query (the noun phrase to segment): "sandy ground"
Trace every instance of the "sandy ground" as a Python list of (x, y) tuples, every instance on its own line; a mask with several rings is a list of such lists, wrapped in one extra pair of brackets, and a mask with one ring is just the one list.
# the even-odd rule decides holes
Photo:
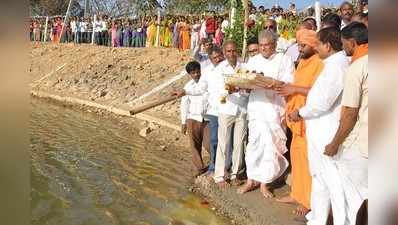
[[(62, 96), (82, 99), (127, 110), (135, 106), (130, 104), (133, 100), (178, 74), (182, 71), (184, 66), (190, 59), (190, 52), (180, 52), (174, 49), (150, 48), (141, 49), (121, 48), (116, 49), (87, 45), (76, 46), (72, 44), (62, 45), (45, 44), (47, 45), (31, 45), (29, 77), (32, 90)], [(280, 204), (272, 200), (268, 200), (262, 197), (259, 190), (243, 195), (236, 194), (236, 188), (231, 188), (226, 191), (221, 191), (212, 183), (199, 176), (191, 190), (200, 194), (211, 203), (217, 212), (232, 219), (233, 224), (254, 225), (288, 225), (303, 224), (294, 221), (292, 213), (294, 206)], [(180, 157), (183, 163), (190, 163), (187, 138), (177, 131), (127, 117), (116, 116), (127, 126), (134, 126), (134, 130), (138, 131), (144, 128), (151, 127), (151, 131), (147, 136), (148, 141), (156, 142), (160, 150), (170, 152), (170, 157)], [(145, 113), (162, 119), (179, 126), (179, 101), (175, 101), (159, 107)], [(169, 94), (173, 89), (182, 87), (188, 80), (187, 76), (158, 93), (144, 100), (150, 101)], [(289, 187), (285, 185), (274, 190), (278, 198), (288, 193)], [(100, 114), (108, 114), (102, 110), (78, 106), (83, 110), (91, 111)], [(65, 64), (66, 65), (57, 71), (57, 68)]]

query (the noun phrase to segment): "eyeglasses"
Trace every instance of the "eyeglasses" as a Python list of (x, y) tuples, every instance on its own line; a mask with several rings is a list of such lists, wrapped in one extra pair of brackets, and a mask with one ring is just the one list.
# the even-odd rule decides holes
[(275, 27), (271, 25), (272, 26), (264, 26), (265, 31), (266, 30), (270, 29), (271, 30), (275, 29)]

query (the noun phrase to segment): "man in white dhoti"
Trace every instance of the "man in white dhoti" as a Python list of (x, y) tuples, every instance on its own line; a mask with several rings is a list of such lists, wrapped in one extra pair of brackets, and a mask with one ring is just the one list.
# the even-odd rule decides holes
[(332, 141), (325, 149), (325, 155), (336, 158), (338, 170), (342, 179), (347, 206), (346, 207), (350, 225), (355, 225), (359, 209), (368, 197), (368, 184), (367, 180), (368, 174), (368, 86), (367, 77), (368, 79), (368, 30), (365, 24), (354, 22), (342, 29), (342, 40), (344, 49), (347, 55), (352, 57), (352, 63), (349, 68), (345, 77), (342, 104), (343, 105), (340, 120), (340, 125)]
[[(264, 197), (273, 197), (273, 195), (266, 186), (282, 175), (288, 167), (288, 162), (283, 154), (287, 152), (286, 141), (287, 140), (283, 123), (285, 108), (285, 100), (280, 96), (270, 87), (270, 89), (260, 88), (251, 91), (248, 106), (249, 134), (249, 141), (246, 152), (246, 163), (248, 180), (246, 184), (238, 190), (238, 193), (243, 193), (256, 189), (260, 184), (260, 189)], [(259, 33), (259, 48), (260, 54), (250, 58), (245, 67), (247, 70), (262, 73), (266, 76), (282, 82), (293, 82), (294, 64), (290, 57), (281, 53), (276, 53), (276, 49), (278, 37), (273, 31), (265, 30)]]
[(347, 222), (344, 193), (340, 176), (338, 172), (336, 162), (329, 157), (323, 154), (326, 145), (329, 144), (338, 128), (341, 108), (341, 98), (344, 85), (344, 76), (349, 64), (348, 58), (342, 50), (342, 43), (340, 37), (340, 30), (336, 28), (331, 27), (323, 29), (318, 33), (319, 43), (316, 49), (321, 59), (323, 59), (325, 66), (314, 85), (309, 92), (305, 106), (289, 114), (289, 119), (293, 121), (298, 121), (305, 118), (308, 147), (308, 155), (311, 177), (312, 175), (311, 212), (306, 215), (308, 221), (307, 225), (326, 225), (330, 210), (330, 205), (332, 208), (334, 225), (345, 225)]

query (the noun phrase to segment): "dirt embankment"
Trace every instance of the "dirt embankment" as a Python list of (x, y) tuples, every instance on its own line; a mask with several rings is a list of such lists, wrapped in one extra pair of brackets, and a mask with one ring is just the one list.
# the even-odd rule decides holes
[[(126, 48), (111, 48), (87, 45), (76, 46), (72, 44), (62, 45), (44, 44), (46, 45), (31, 45), (29, 78), (32, 91), (77, 99), (125, 110), (128, 110), (140, 103), (131, 104), (135, 99), (177, 75), (183, 70), (184, 66), (190, 59), (189, 52), (180, 52), (174, 49), (164, 49), (144, 48), (140, 49)], [(262, 197), (258, 190), (244, 195), (236, 195), (236, 188), (232, 188), (226, 191), (220, 191), (215, 185), (200, 177), (195, 182), (194, 191), (200, 193), (210, 202), (216, 206), (218, 212), (233, 219), (235, 224), (254, 225), (290, 225), (301, 224), (294, 221), (292, 214), (293, 206), (279, 204), (272, 200), (267, 200)], [(119, 117), (124, 121), (134, 125), (139, 129), (149, 127), (151, 131), (146, 137), (149, 141), (154, 140), (166, 151), (170, 151), (170, 157), (180, 157), (188, 152), (188, 140), (177, 130), (162, 128), (157, 124), (140, 121), (130, 117)], [(145, 112), (145, 114), (158, 118), (179, 126), (179, 101), (175, 101)], [(159, 92), (144, 99), (145, 102), (154, 100), (167, 95), (175, 88), (181, 88), (190, 79), (186, 76)], [(274, 192), (279, 197), (287, 193), (288, 189), (285, 185)], [(91, 107), (83, 107), (81, 109), (95, 111), (100, 114), (107, 112)], [(176, 148), (184, 152), (184, 154), (179, 154)]]
[[(76, 46), (72, 44), (58, 45), (47, 44), (37, 46), (33, 45), (30, 54), (30, 82), (34, 86), (33, 90), (92, 101), (102, 104), (128, 110), (138, 104), (132, 102), (137, 98), (180, 73), (183, 69), (186, 62), (190, 60), (189, 52), (180, 52), (173, 49), (137, 48), (113, 48), (85, 45)], [(147, 114), (160, 116), (165, 120), (175, 123), (180, 123), (175, 115), (179, 113), (178, 100), (146, 112)], [(145, 102), (155, 100), (168, 94), (175, 88), (182, 87), (184, 83), (188, 81), (188, 76), (172, 84), (158, 93), (144, 99)]]

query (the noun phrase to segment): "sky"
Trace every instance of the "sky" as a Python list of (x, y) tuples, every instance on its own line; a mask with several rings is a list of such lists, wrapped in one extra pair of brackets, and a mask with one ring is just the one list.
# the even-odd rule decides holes
[[(286, 8), (289, 6), (290, 2), (294, 3), (296, 4), (296, 8), (299, 9), (305, 8), (309, 6), (314, 4), (315, 0), (252, 0), (253, 3), (257, 6), (264, 5), (266, 9), (267, 8), (271, 8), (273, 4), (279, 4), (281, 7)], [(326, 5), (332, 4), (336, 6), (338, 6), (345, 0), (320, 0), (321, 5)]]

